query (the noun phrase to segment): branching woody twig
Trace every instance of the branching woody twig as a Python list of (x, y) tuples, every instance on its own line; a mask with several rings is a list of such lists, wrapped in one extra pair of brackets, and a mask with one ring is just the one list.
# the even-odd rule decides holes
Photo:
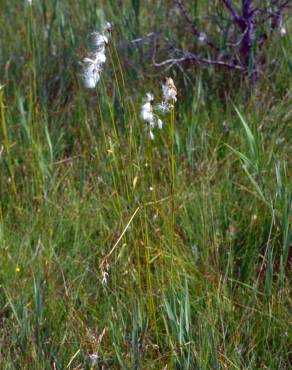
[[(215, 65), (227, 68), (233, 70), (237, 70), (243, 72), (244, 68), (238, 64), (234, 63), (229, 63), (225, 61), (208, 58), (202, 56), (196, 55), (188, 51), (180, 49), (174, 46), (170, 40), (166, 37), (161, 35), (154, 32), (151, 32), (143, 37), (135, 39), (130, 42), (133, 44), (142, 44), (149, 43), (149, 39), (153, 45), (152, 60), (152, 65), (156, 67), (165, 67), (167, 71), (173, 66), (182, 64), (188, 62), (204, 64), (209, 65)], [(168, 49), (172, 51), (176, 55), (182, 55), (178, 57), (169, 58), (160, 62), (157, 61), (157, 42), (158, 38), (164, 40), (168, 45)]]
[[(290, 2), (291, 4), (291, 0), (286, 0), (282, 2), (278, 1), (273, 1), (265, 8), (256, 7), (254, 11), (256, 12), (260, 15), (265, 15), (265, 17), (260, 19), (262, 23), (267, 21), (272, 18), (272, 22), (270, 30), (273, 31), (281, 24), (282, 13), (283, 13), (285, 9), (287, 9), (292, 6), (292, 4), (289, 5)], [(277, 9), (273, 10), (273, 7)]]
[[(264, 32), (262, 37), (256, 37), (256, 29), (270, 19), (272, 20), (270, 27), (271, 32), (276, 28), (281, 27), (281, 20), (285, 11), (290, 7), (291, 0), (270, 0), (263, 5), (263, 2), (259, 1), (256, 7), (256, 0), (241, 0), (241, 7), (236, 7), (234, 0), (223, 0), (224, 5), (231, 17), (231, 23), (235, 25), (233, 36), (227, 35), (227, 40), (224, 40), (224, 44), (228, 49), (220, 49), (205, 33), (200, 31), (194, 23), (184, 4), (183, 0), (174, 0), (195, 37), (201, 39), (204, 34), (204, 45), (209, 48), (208, 57), (197, 54), (193, 52), (175, 47), (174, 43), (164, 36), (154, 32), (152, 32), (143, 37), (131, 41), (132, 45), (147, 44), (152, 46), (152, 65), (159, 68), (169, 69), (175, 65), (181, 68), (184, 63), (197, 63), (218, 66), (232, 70), (238, 71), (255, 79), (260, 71), (257, 64), (258, 60), (256, 52), (262, 47), (263, 43), (267, 38), (267, 34)], [(157, 56), (158, 50), (161, 55), (167, 53), (172, 56), (160, 62)], [(224, 29), (225, 19), (221, 31), (225, 38), (226, 32), (230, 26), (230, 20)], [(162, 41), (166, 44), (166, 48), (158, 47), (158, 41)]]
[(220, 60), (214, 60), (195, 55), (191, 53), (186, 52), (186, 55), (180, 58), (171, 58), (158, 63), (154, 59), (153, 65), (156, 67), (162, 67), (166, 65), (171, 66), (181, 63), (186, 62), (195, 62), (203, 64), (216, 65), (235, 70), (244, 71), (244, 68), (239, 65), (234, 64), (225, 62)]
[(175, 65), (188, 62), (194, 62), (202, 64), (215, 65), (235, 70), (244, 71), (243, 67), (234, 63), (230, 63), (220, 60), (214, 60), (191, 53), (191, 52), (176, 48), (175, 46), (170, 43), (169, 39), (162, 37), (170, 46), (172, 50), (176, 55), (181, 54), (182, 56), (178, 58), (170, 58), (161, 62), (156, 62), (157, 48), (157, 39), (159, 35), (155, 34), (152, 34), (154, 47), (152, 57), (152, 62), (153, 66), (158, 67), (162, 67), (167, 66), (167, 70), (168, 69)]

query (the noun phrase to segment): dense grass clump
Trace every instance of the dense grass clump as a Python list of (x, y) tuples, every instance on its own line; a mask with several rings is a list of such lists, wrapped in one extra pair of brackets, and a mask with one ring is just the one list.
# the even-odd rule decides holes
[[(166, 32), (176, 32), (171, 23), (168, 28), (169, 2), (109, 1), (70, 1), (40, 0), (27, 5), (22, 1), (0, 2), (0, 117), (1, 121), (0, 134), (0, 238), (1, 258), (0, 281), (0, 369), (222, 369), (289, 369), (291, 365), (291, 287), (291, 226), (292, 196), (291, 159), (292, 137), (291, 78), (292, 54), (291, 29), (271, 42), (266, 58), (265, 74), (254, 84), (235, 76), (228, 80), (228, 72), (190, 66), (183, 72), (179, 68), (168, 71), (177, 85), (178, 100), (170, 111), (162, 116), (163, 129), (155, 128), (153, 141), (139, 113), (145, 94), (152, 90), (158, 103), (161, 99), (162, 74), (147, 65), (151, 62), (140, 48), (125, 48), (124, 42), (165, 24)], [(100, 79), (95, 89), (85, 89), (82, 83), (82, 61), (89, 47), (89, 33), (100, 29), (106, 18), (114, 25)]]

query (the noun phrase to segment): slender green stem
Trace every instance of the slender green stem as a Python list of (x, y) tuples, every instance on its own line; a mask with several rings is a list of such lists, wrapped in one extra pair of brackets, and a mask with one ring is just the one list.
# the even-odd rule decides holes
[(171, 110), (170, 125), (170, 130), (171, 152), (171, 187), (170, 191), (171, 195), (170, 200), (170, 205), (171, 217), (170, 222), (171, 242), (171, 279), (173, 279), (174, 263), (174, 238), (175, 230), (174, 232), (175, 224), (175, 114), (174, 105)]
[(8, 167), (11, 180), (12, 190), (15, 195), (16, 193), (16, 189), (14, 173), (13, 165), (11, 157), (10, 149), (10, 145), (9, 141), (8, 132), (6, 121), (5, 112), (4, 102), (3, 91), (0, 91), (0, 110), (1, 124), (3, 140), (5, 150), (6, 154)]

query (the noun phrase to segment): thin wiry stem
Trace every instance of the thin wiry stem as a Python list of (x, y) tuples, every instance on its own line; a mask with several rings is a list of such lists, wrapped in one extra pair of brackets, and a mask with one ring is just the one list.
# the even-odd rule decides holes
[(171, 214), (170, 219), (170, 236), (171, 258), (171, 279), (173, 279), (174, 265), (174, 258), (175, 260), (174, 251), (174, 238), (175, 230), (174, 232), (175, 226), (175, 193), (174, 195), (175, 189), (175, 118), (174, 105), (170, 112), (170, 140), (171, 144), (170, 171), (171, 176), (170, 195), (170, 210)]

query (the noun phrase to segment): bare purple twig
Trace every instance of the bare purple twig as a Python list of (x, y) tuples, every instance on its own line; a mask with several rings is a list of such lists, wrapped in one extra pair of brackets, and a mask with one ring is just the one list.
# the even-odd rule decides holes
[[(175, 65), (182, 69), (182, 64), (197, 63), (218, 66), (243, 73), (256, 79), (262, 67), (258, 61), (258, 55), (263, 49), (263, 44), (276, 28), (282, 28), (282, 19), (287, 10), (291, 5), (291, 0), (269, 0), (271, 1), (241, 0), (240, 6), (232, 0), (222, 0), (224, 6), (229, 15), (227, 19), (216, 13), (212, 16), (217, 18), (220, 22), (220, 34), (213, 38), (218, 41), (218, 43), (201, 31), (193, 21), (191, 16), (182, 0), (174, 0), (186, 22), (186, 24), (191, 30), (193, 35), (201, 41), (201, 46), (204, 45), (206, 50), (206, 55), (201, 55), (202, 48), (200, 46), (200, 54), (197, 53), (196, 43), (193, 44), (190, 50), (185, 50), (175, 46), (176, 42), (158, 33), (152, 32), (140, 38), (131, 41), (132, 45), (147, 44), (152, 48), (152, 65), (158, 68), (162, 68), (169, 69)], [(159, 61), (166, 52), (170, 57)], [(260, 35), (256, 30), (260, 30)], [(222, 40), (217, 39), (221, 36)], [(220, 47), (217, 45), (224, 45)]]
[(239, 18), (238, 12), (237, 11), (233, 3), (231, 2), (233, 1), (227, 0), (223, 0), (224, 3), (227, 9), (228, 9), (232, 16), (235, 21), (238, 22)]

